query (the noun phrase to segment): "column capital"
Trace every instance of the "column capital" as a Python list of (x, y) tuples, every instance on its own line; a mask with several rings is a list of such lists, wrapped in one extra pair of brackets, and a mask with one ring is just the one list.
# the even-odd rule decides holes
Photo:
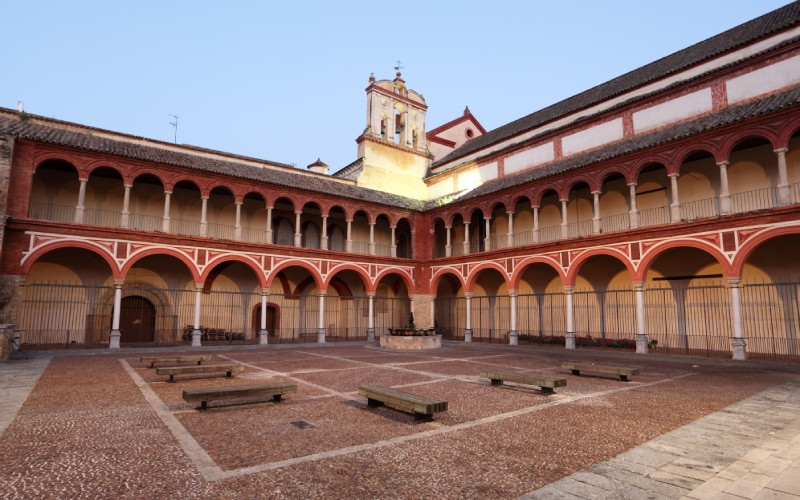
[(374, 298), (376, 296), (376, 292), (372, 291), (374, 292), (366, 292), (367, 297), (370, 298)]
[(738, 288), (741, 282), (741, 277), (728, 277), (727, 280), (730, 287), (734, 288)]
[(208, 195), (201, 195), (201, 199), (203, 200), (207, 200), (211, 197)]
[(632, 187), (636, 187), (638, 185), (637, 182), (630, 182), (626, 184), (627, 186)]
[(166, 195), (171, 195), (172, 193), (172, 191), (170, 190), (165, 190), (164, 193)]
[(318, 293), (319, 296), (322, 297), (326, 296), (327, 292), (327, 290), (319, 290)]
[(645, 283), (643, 282), (633, 282), (632, 285), (635, 291), (640, 291), (644, 290), (645, 286)]
[(788, 152), (788, 148), (780, 148), (773, 150), (776, 154), (784, 154)]
[(235, 205), (239, 205), (239, 206), (243, 205), (243, 201), (235, 201)]
[(570, 294), (575, 291), (575, 286), (563, 286), (565, 293)]
[(123, 279), (113, 279), (115, 287), (119, 288), (120, 287), (123, 285), (125, 280)]
[(533, 205), (531, 205), (531, 208), (534, 209), (539, 210), (537, 209), (541, 208), (541, 206), (537, 204)]
[(597, 195), (603, 194), (602, 193), (602, 191), (598, 190), (594, 190), (596, 191), (591, 191), (590, 194)]
[(124, 188), (129, 189), (131, 189), (133, 186), (133, 184), (123, 184)]
[(452, 229), (452, 225), (447, 225), (446, 224), (445, 229), (449, 230)]
[(464, 292), (464, 297), (468, 299), (471, 299), (473, 295), (473, 292)]
[(269, 296), (270, 294), (270, 289), (268, 288), (261, 288), (261, 292), (260, 290), (262, 296)]
[(680, 176), (680, 174), (679, 172), (675, 172), (673, 173), (669, 173), (667, 176), (671, 178), (676, 178)]
[(729, 161), (725, 160), (726, 161), (721, 161), (716, 163), (717, 166), (721, 168), (725, 168), (729, 165)]
[(518, 290), (516, 289), (509, 289), (508, 292), (508, 296), (511, 297), (516, 297), (518, 294)]
[(195, 283), (194, 285), (196, 293), (197, 292), (202, 292), (204, 288), (204, 284), (202, 283)]

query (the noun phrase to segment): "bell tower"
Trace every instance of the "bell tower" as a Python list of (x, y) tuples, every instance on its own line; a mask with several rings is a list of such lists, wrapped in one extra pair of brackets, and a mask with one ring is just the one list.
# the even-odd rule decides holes
[(367, 101), (366, 128), (358, 140), (358, 156), (362, 166), (356, 174), (357, 183), (362, 186), (418, 199), (427, 199), (427, 186), (422, 180), (427, 174), (433, 158), (427, 148), (425, 125), (426, 106), (424, 97), (416, 91), (407, 88), (398, 64), (395, 80), (377, 80), (371, 73), (366, 91)]

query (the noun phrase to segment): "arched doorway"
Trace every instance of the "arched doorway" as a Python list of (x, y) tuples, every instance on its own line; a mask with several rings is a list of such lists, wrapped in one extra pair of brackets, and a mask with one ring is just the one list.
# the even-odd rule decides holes
[(120, 311), (120, 342), (128, 342), (135, 343), (155, 341), (155, 325), (156, 309), (152, 302), (145, 298), (137, 295), (122, 297)]

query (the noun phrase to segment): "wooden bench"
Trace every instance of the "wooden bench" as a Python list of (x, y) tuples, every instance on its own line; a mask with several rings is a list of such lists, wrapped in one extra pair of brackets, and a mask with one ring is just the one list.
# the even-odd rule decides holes
[(621, 381), (626, 382), (628, 381), (628, 376), (639, 375), (639, 368), (626, 367), (606, 365), (602, 365), (585, 363), (566, 362), (561, 364), (561, 368), (571, 370), (573, 375), (580, 375), (580, 371), (586, 371), (618, 375)]
[(157, 375), (169, 375), (169, 382), (174, 382), (174, 375), (205, 373), (225, 373), (228, 378), (232, 377), (234, 371), (242, 371), (244, 367), (240, 364), (208, 364), (206, 365), (190, 365), (166, 367), (160, 367), (156, 368)]
[(141, 363), (149, 364), (149, 368), (154, 368), (155, 363), (195, 363), (199, 365), (203, 362), (207, 362), (211, 360), (211, 356), (166, 356), (162, 357), (141, 357), (140, 360)]
[(479, 376), (490, 379), (491, 386), (502, 386), (504, 381), (527, 385), (532, 385), (539, 386), (543, 395), (553, 394), (555, 388), (566, 386), (566, 379), (562, 378), (539, 374), (513, 373), (509, 372), (483, 371)]
[(382, 386), (373, 385), (371, 386), (360, 386), (357, 393), (368, 398), (368, 406), (372, 407), (386, 405), (399, 409), (413, 413), (415, 421), (430, 420), (435, 412), (440, 412), (447, 411), (448, 405), (447, 401), (422, 395), (410, 393)]
[(272, 396), (274, 402), (280, 402), (283, 394), (292, 393), (297, 392), (297, 385), (285, 382), (276, 382), (272, 383), (235, 386), (209, 387), (201, 388), (189, 388), (183, 390), (183, 399), (187, 402), (201, 402), (200, 410), (207, 410), (207, 403), (212, 400), (233, 399), (253, 397)]

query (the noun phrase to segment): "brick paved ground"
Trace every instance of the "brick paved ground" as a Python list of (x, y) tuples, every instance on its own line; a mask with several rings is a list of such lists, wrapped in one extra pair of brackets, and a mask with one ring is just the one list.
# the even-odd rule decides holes
[[(54, 357), (0, 438), (0, 498), (214, 497), (378, 497), (513, 498), (528, 493), (611, 458), (734, 403), (799, 379), (800, 366), (582, 350), (570, 352), (554, 348), (451, 344), (432, 352), (394, 352), (363, 344), (201, 349), (213, 356), (212, 363), (236, 361), (246, 366), (233, 380), (218, 376), (180, 376), (175, 384), (137, 362), (142, 351), (60, 353)], [(180, 398), (183, 388), (226, 385), (278, 380), (295, 381), (299, 390), (281, 403), (213, 404), (209, 411), (199, 412)], [(363, 384), (387, 385), (449, 400), (449, 410), (432, 422), (415, 423), (411, 415), (386, 408), (368, 408), (356, 389)], [(565, 376), (569, 384), (550, 397), (535, 389), (516, 386), (492, 387), (477, 374), (488, 369), (536, 372)], [(625, 384), (610, 376), (574, 376), (559, 367), (564, 359), (641, 366), (641, 374)], [(291, 423), (307, 421), (314, 427), (301, 429)], [(179, 353), (160, 349), (157, 354)]]

